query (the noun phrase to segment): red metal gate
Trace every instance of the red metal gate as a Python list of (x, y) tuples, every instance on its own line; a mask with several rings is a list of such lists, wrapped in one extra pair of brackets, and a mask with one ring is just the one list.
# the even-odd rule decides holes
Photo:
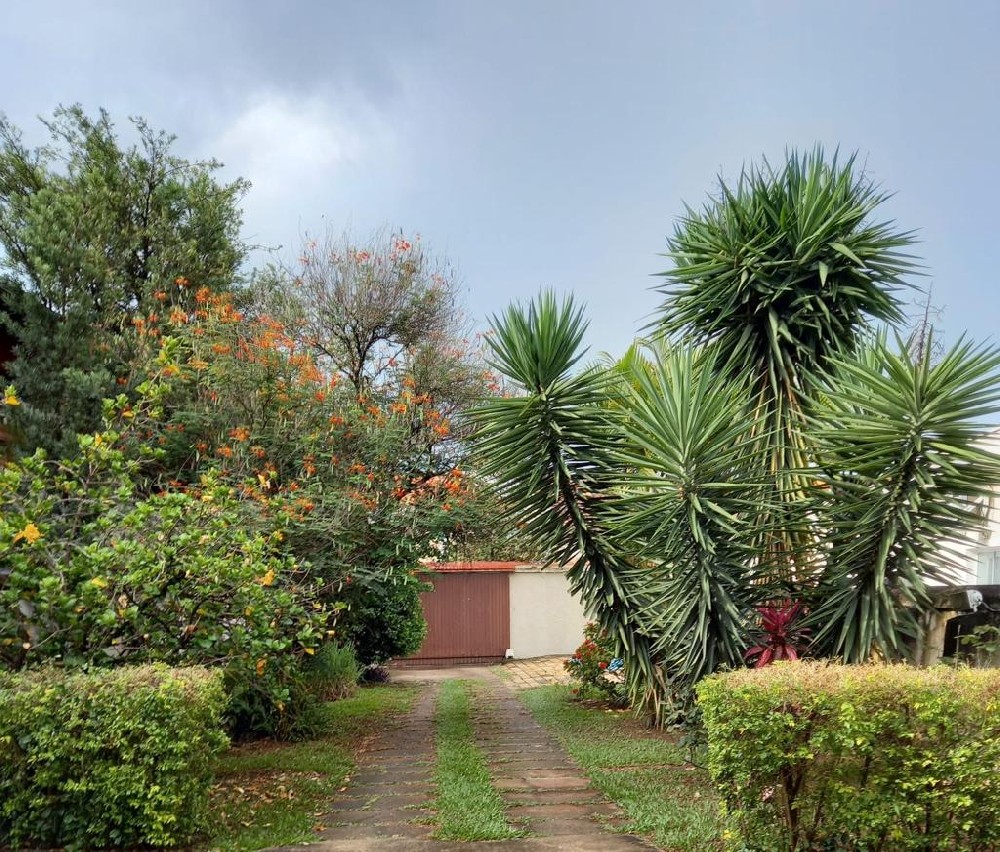
[(510, 645), (508, 569), (496, 571), (452, 571), (432, 575), (424, 578), (434, 586), (434, 590), (421, 595), (428, 632), (420, 651), (405, 661), (427, 665), (444, 665), (454, 663), (489, 663), (501, 661)]

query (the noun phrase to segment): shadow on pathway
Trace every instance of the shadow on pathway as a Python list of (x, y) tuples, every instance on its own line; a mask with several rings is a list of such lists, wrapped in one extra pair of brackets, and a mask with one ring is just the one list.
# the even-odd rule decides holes
[[(281, 848), (287, 850), (306, 848), (315, 852), (444, 852), (479, 845), (501, 852), (637, 852), (656, 848), (643, 839), (614, 832), (603, 825), (615, 826), (622, 818), (616, 806), (605, 801), (555, 739), (526, 711), (509, 686), (486, 667), (464, 667), (445, 669), (408, 669), (393, 672), (393, 680), (420, 683), (423, 688), (410, 715), (378, 736), (325, 820), (331, 826), (313, 843)], [(452, 679), (474, 680), (473, 723), (477, 741), (488, 759), (494, 784), (505, 800), (510, 824), (529, 832), (529, 837), (498, 841), (461, 842), (432, 840), (434, 813), (428, 809), (434, 795), (434, 709), (441, 681)]]

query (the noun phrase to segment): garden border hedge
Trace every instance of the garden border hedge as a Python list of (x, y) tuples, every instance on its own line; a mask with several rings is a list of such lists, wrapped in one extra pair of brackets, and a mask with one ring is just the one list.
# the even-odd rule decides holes
[(903, 665), (846, 666), (815, 661), (777, 664), (760, 670), (741, 670), (707, 677), (697, 688), (709, 741), (709, 769), (721, 794), (727, 821), (727, 841), (731, 849), (754, 850), (864, 849), (870, 852), (921, 849), (986, 850), (1000, 848), (1000, 671), (942, 667), (924, 669)]
[(18, 673), (0, 673), (0, 836), (15, 846), (29, 842), (62, 845), (69, 849), (138, 845), (171, 846), (186, 842), (205, 824), (213, 758), (228, 742), (222, 730), (222, 715), (226, 702), (220, 674), (201, 667), (171, 669), (162, 664), (70, 673), (52, 666)]

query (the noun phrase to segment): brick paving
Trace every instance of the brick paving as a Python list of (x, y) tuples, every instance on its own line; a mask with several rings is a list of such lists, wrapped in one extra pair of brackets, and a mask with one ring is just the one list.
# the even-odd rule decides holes
[[(618, 809), (591, 787), (586, 776), (545, 729), (530, 714), (517, 698), (514, 690), (563, 681), (562, 657), (506, 663), (501, 672), (482, 667), (395, 671), (392, 679), (421, 683), (421, 693), (410, 715), (382, 732), (332, 806), (318, 842), (283, 849), (308, 849), (318, 852), (455, 852), (480, 844), (494, 852), (636, 852), (655, 849), (647, 840), (611, 831), (621, 818)], [(432, 840), (434, 784), (434, 709), (441, 681), (451, 678), (474, 680), (473, 725), (477, 743), (487, 757), (495, 787), (503, 797), (511, 825), (526, 831), (529, 837), (476, 843)]]
[(346, 782), (348, 789), (338, 797), (324, 821), (329, 827), (318, 835), (325, 840), (350, 841), (366, 839), (388, 841), (394, 838), (425, 839), (431, 836), (433, 812), (427, 809), (434, 796), (434, 774), (435, 752), (434, 713), (439, 684), (427, 684), (408, 717), (383, 732), (361, 758), (363, 763)]
[(510, 690), (496, 681), (476, 682), (474, 727), (477, 743), (487, 756), (494, 784), (504, 798), (510, 823), (534, 835), (543, 836), (580, 835), (602, 830), (599, 820), (611, 824), (620, 819), (620, 811), (591, 787), (587, 777), (564, 751), (559, 743), (538, 723)]
[(524, 689), (551, 684), (569, 684), (570, 680), (568, 673), (564, 670), (564, 663), (569, 655), (560, 655), (521, 660), (512, 660), (495, 669), (499, 676), (515, 689)]

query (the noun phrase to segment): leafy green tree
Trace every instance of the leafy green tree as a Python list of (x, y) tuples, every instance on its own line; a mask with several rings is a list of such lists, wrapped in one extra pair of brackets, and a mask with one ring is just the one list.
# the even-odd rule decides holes
[(279, 321), (296, 345), (313, 356), (321, 372), (335, 378), (361, 400), (388, 409), (407, 419), (408, 433), (394, 453), (398, 471), (411, 488), (433, 487), (457, 468), (467, 472), (461, 501), (450, 500), (453, 522), (449, 534), (437, 540), (444, 558), (529, 558), (535, 551), (508, 519), (506, 509), (496, 498), (488, 481), (469, 468), (467, 408), (502, 390), (496, 377), (486, 366), (478, 336), (471, 335), (462, 311), (459, 284), (453, 267), (416, 237), (382, 229), (361, 240), (348, 235), (304, 240), (297, 263), (291, 268), (269, 268), (256, 278), (253, 289), (258, 313)]
[(471, 334), (459, 300), (460, 290), (456, 274), (447, 261), (431, 252), (417, 236), (411, 238), (382, 229), (361, 241), (348, 235), (305, 240), (297, 264), (291, 269), (270, 269), (258, 277), (256, 291), (263, 310), (281, 321), (291, 336), (314, 355), (321, 370), (340, 377), (359, 397), (390, 406), (407, 398), (420, 400), (418, 415), (412, 419), (409, 458), (415, 472), (430, 478), (463, 463), (465, 431), (463, 413), (470, 405), (499, 388), (481, 356), (478, 339)]
[(190, 308), (196, 287), (207, 286), (219, 292), (233, 288), (246, 250), (239, 236), (241, 217), (238, 204), (248, 185), (240, 180), (224, 185), (214, 178), (218, 162), (191, 163), (172, 154), (173, 137), (154, 130), (141, 119), (132, 119), (137, 143), (124, 145), (106, 111), (89, 118), (79, 106), (58, 109), (46, 123), (49, 144), (32, 149), (23, 144), (21, 132), (5, 118), (0, 118), (0, 248), (3, 254), (2, 303), (12, 306), (0, 318), (15, 337), (17, 358), (8, 369), (24, 403), (17, 418), (28, 447), (41, 446), (59, 454), (75, 452), (75, 434), (94, 430), (100, 423), (101, 400), (129, 382), (131, 361), (135, 348), (132, 324), (178, 307)]

